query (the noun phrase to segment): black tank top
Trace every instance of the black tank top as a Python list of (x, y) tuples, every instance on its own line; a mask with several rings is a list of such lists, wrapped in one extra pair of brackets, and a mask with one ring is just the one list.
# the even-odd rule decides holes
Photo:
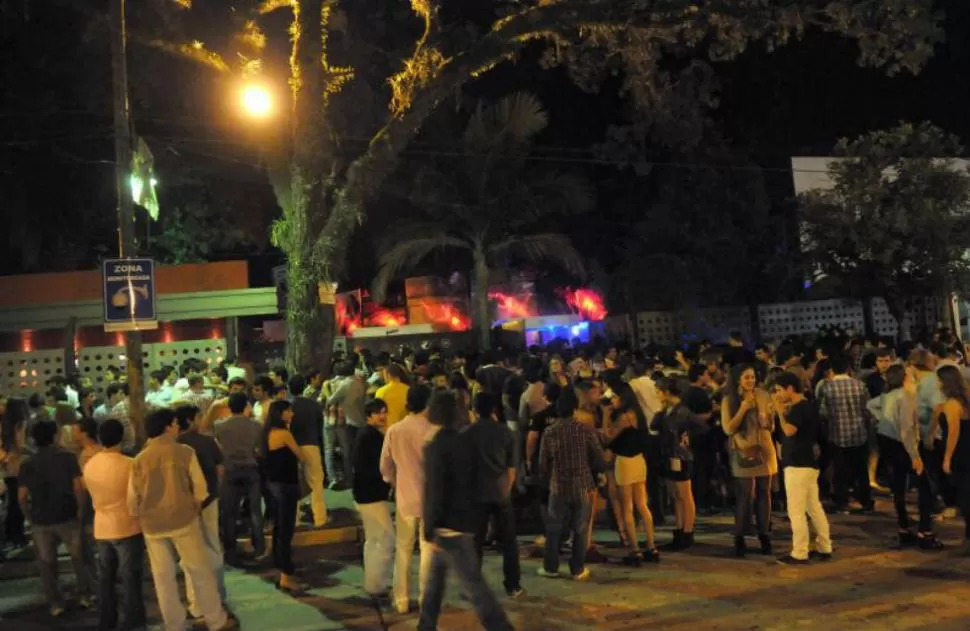
[(267, 481), (283, 484), (299, 484), (298, 471), (298, 460), (289, 447), (284, 446), (274, 450), (268, 451), (265, 466)]

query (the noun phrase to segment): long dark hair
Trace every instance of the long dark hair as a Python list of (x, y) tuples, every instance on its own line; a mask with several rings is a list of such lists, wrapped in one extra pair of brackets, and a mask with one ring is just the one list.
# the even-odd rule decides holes
[(941, 384), (941, 391), (947, 399), (955, 399), (959, 401), (963, 407), (965, 413), (970, 411), (970, 391), (968, 391), (968, 385), (959, 368), (952, 365), (944, 365), (937, 370), (937, 374)]
[(724, 390), (726, 395), (729, 406), (729, 410), (732, 416), (736, 414), (740, 408), (741, 404), (741, 400), (739, 392), (741, 378), (744, 373), (749, 370), (753, 371), (755, 374), (757, 388), (758, 373), (754, 365), (748, 364), (738, 364), (731, 369), (727, 383)]
[(285, 400), (276, 400), (271, 402), (268, 410), (263, 432), (262, 447), (261, 451), (264, 457), (269, 452), (268, 441), (270, 433), (273, 429), (288, 429), (282, 413), (291, 408), (290, 402)]
[(25, 400), (20, 398), (10, 398), (7, 402), (6, 411), (0, 421), (0, 446), (5, 450), (10, 451), (16, 447), (16, 436), (18, 431), (25, 423), (29, 417), (29, 409)]

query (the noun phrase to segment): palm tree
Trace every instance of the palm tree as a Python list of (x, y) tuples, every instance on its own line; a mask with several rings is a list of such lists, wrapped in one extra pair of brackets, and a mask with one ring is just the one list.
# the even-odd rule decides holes
[(587, 212), (592, 206), (592, 194), (586, 180), (530, 163), (529, 154), (535, 138), (548, 125), (548, 115), (534, 94), (514, 93), (493, 104), (479, 103), (469, 120), (463, 134), (460, 159), (451, 156), (436, 168), (419, 169), (414, 178), (411, 200), (422, 215), (397, 228), (381, 250), (378, 273), (372, 287), (375, 300), (382, 301), (389, 282), (437, 252), (449, 250), (465, 253), (469, 260), (473, 299), (472, 320), (481, 348), (490, 347), (490, 327), (488, 303), (488, 280), (496, 268), (508, 269), (515, 261), (529, 264), (552, 263), (579, 277), (585, 274), (582, 259), (565, 234), (542, 231), (542, 221), (552, 216)]

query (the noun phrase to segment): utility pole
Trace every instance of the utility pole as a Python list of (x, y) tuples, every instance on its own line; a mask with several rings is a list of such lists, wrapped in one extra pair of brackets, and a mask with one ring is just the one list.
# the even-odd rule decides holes
[[(119, 258), (130, 258), (137, 255), (137, 245), (134, 232), (134, 208), (130, 180), (132, 161), (132, 132), (129, 107), (126, 50), (126, 31), (125, 0), (111, 0), (111, 39), (116, 180)], [(129, 417), (136, 435), (136, 441), (140, 446), (145, 438), (144, 428), (145, 402), (141, 332), (136, 330), (125, 332), (125, 350), (127, 369), (127, 381), (129, 389)]]

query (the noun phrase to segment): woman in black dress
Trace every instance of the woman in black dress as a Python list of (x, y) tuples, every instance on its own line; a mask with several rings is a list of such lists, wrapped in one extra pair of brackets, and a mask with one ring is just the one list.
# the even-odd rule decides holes
[(959, 368), (951, 365), (944, 365), (938, 369), (937, 373), (940, 383), (940, 388), (946, 400), (943, 406), (941, 417), (943, 427), (945, 451), (943, 471), (952, 478), (957, 490), (957, 502), (965, 522), (965, 540), (962, 555), (970, 555), (970, 389)]
[(292, 557), (292, 543), (297, 517), (297, 506), (300, 495), (299, 478), (299, 465), (303, 460), (303, 455), (289, 428), (293, 417), (292, 405), (283, 399), (271, 402), (266, 418), (262, 448), (266, 481), (276, 507), (272, 537), (272, 550), (274, 565), (281, 573), (277, 588), (290, 592), (302, 592), (307, 587), (295, 578)]

